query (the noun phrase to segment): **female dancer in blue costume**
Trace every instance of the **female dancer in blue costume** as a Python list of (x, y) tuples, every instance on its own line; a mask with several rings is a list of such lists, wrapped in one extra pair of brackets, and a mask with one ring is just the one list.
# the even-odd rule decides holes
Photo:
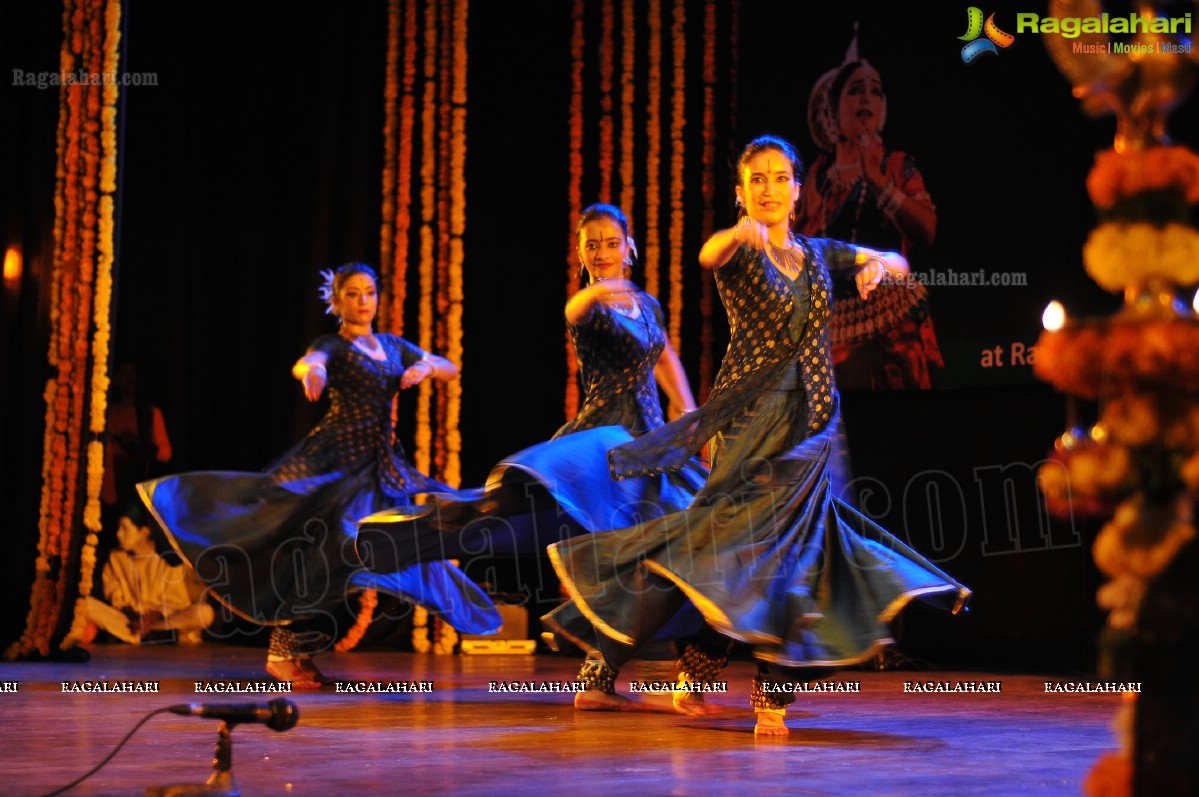
[(577, 414), (547, 441), (507, 457), (492, 469), (485, 490), (450, 500), (439, 499), (423, 505), (379, 513), (361, 521), (357, 548), (370, 569), (381, 572), (414, 562), (476, 556), (540, 555), (548, 544), (578, 533), (628, 526), (644, 517), (656, 517), (686, 506), (704, 480), (704, 471), (692, 463), (679, 473), (618, 482), (607, 478), (607, 451), (664, 424), (658, 390), (660, 384), (676, 415), (696, 408), (685, 373), (662, 328), (661, 312), (656, 300), (626, 280), (636, 251), (625, 214), (615, 206), (597, 203), (583, 212), (576, 226), (579, 258), (591, 282), (567, 302), (565, 316), (583, 380), (583, 402)]
[[(662, 328), (661, 312), (656, 300), (627, 280), (636, 250), (625, 213), (613, 205), (598, 204), (585, 209), (576, 226), (579, 258), (591, 282), (567, 302), (565, 315), (583, 380), (583, 402), (576, 416), (547, 441), (506, 458), (491, 471), (484, 493), (469, 500), (437, 500), (421, 506), (380, 513), (361, 520), (357, 548), (370, 570), (384, 571), (418, 562), (455, 558), (541, 555), (548, 544), (573, 535), (626, 526), (684, 508), (704, 482), (705, 470), (692, 460), (677, 472), (615, 482), (608, 477), (607, 451), (664, 424), (657, 387), (661, 386), (675, 416), (696, 408), (685, 374)], [(586, 650), (594, 647), (594, 628), (568, 604), (545, 621), (553, 633)]]
[(312, 653), (328, 645), (335, 607), (349, 603), (351, 591), (375, 588), (431, 609), (464, 633), (491, 633), (501, 625), (499, 614), (484, 593), (450, 562), (432, 562), (377, 576), (363, 571), (352, 549), (357, 519), (376, 511), (409, 503), (412, 494), (454, 491), (411, 467), (394, 437), (390, 409), (397, 390), (408, 389), (429, 378), (445, 381), (458, 378), (458, 369), (450, 361), (427, 353), (400, 337), (372, 332), (377, 308), (377, 276), (368, 265), (349, 264), (327, 273), (322, 296), (340, 320), (339, 334), (319, 337), (292, 369), (310, 402), (329, 390), (329, 411), (303, 440), (262, 473), (194, 472), (141, 483), (139, 491), (176, 550), (190, 563), (218, 600), (239, 616), (272, 628), (266, 672), (299, 688), (314, 688), (329, 683), (311, 660)]
[(784, 709), (793, 699), (786, 682), (811, 680), (835, 668), (864, 660), (889, 638), (884, 624), (914, 597), (954, 610), (963, 604), (970, 592), (912, 550), (830, 493), (828, 460), (838, 406), (828, 340), (830, 270), (856, 269), (855, 282), (863, 297), (879, 284), (886, 270), (906, 270), (904, 258), (832, 241), (792, 236), (787, 222), (800, 193), (802, 166), (790, 143), (764, 136), (748, 144), (738, 163), (737, 198), (745, 213), (736, 226), (713, 234), (700, 252), (700, 264), (712, 270), (730, 320), (730, 344), (708, 402), (697, 411), (609, 453), (614, 477), (623, 478), (671, 469), (711, 439), (716, 447), (710, 478), (686, 510), (629, 528), (569, 539), (550, 547), (551, 560), (575, 604), (600, 631), (599, 653), (585, 661), (579, 677), (593, 689), (611, 694), (618, 669), (690, 600), (713, 628), (732, 638), (753, 644), (759, 667), (751, 701), (757, 713), (756, 734), (785, 735)]

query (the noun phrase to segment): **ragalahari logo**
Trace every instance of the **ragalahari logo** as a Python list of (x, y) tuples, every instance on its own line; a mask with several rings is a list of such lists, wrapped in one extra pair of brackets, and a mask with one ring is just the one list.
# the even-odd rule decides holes
[[(961, 54), (964, 63), (969, 63), (984, 53), (998, 54), (998, 48), (1007, 49), (1014, 41), (1014, 36), (1001, 30), (994, 22), (994, 13), (987, 17), (984, 24), (983, 12), (980, 8), (972, 6), (967, 9), (968, 27), (966, 33), (957, 39), (968, 42), (962, 49)], [(978, 37), (985, 33), (985, 38)]]

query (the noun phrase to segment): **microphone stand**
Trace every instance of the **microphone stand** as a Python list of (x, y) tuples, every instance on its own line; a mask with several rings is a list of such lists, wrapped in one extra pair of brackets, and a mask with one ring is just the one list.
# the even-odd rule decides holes
[(222, 721), (219, 728), (217, 740), (214, 746), (213, 771), (206, 784), (175, 784), (163, 786), (147, 786), (146, 797), (240, 797), (240, 792), (235, 782), (232, 771), (232, 748), (231, 729), (226, 721)]

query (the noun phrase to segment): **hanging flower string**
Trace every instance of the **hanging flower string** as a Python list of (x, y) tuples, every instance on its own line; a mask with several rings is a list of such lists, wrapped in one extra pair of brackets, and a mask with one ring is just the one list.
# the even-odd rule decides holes
[[(585, 37), (584, 22), (584, 0), (574, 0), (572, 8), (571, 61), (571, 92), (569, 110), (570, 135), (569, 146), (568, 222), (567, 229), (571, 231), (568, 237), (566, 263), (566, 293), (568, 301), (577, 291), (579, 286), (578, 263), (575, 255), (576, 243), (573, 231), (575, 222), (582, 210), (583, 140), (583, 76)], [(578, 406), (578, 367), (569, 335), (564, 333), (567, 372), (565, 389), (564, 416), (568, 420), (576, 414)]]
[[(89, 429), (97, 438), (105, 432), (109, 380), (107, 368), (110, 354), (112, 278), (114, 250), (114, 195), (116, 188), (116, 105), (119, 91), (115, 81), (106, 81), (101, 88), (99, 186), (96, 247), (97, 253), (94, 293), (91, 400)], [(86, 601), (92, 587), (96, 562), (95, 550), (101, 530), (100, 494), (103, 481), (104, 447), (99, 438), (87, 443), (87, 492), (82, 523), (87, 532), (80, 556), (79, 594), (71, 627), (64, 643), (69, 646), (82, 639), (87, 622)], [(121, 11), (119, 0), (109, 0), (106, 5), (103, 24), (103, 42), (97, 34), (93, 39), (100, 47), (102, 55), (102, 73), (114, 76), (118, 67)]]
[(685, 59), (686, 55), (686, 17), (685, 0), (674, 0), (672, 31), (673, 72), (672, 77), (671, 160), (671, 208), (669, 238), (669, 275), (670, 279), (668, 333), (672, 345), (676, 352), (681, 350), (681, 327), (683, 311), (683, 277), (682, 268), (684, 236), (684, 210), (683, 199), (685, 194), (684, 171), (685, 144), (684, 140), (686, 83)]
[[(465, 196), (467, 42), (469, 7), (467, 0), (439, 3), (432, 0), (393, 0), (389, 6), (388, 49), (385, 107), (384, 221), (390, 231), (385, 235), (382, 262), (392, 299), (384, 321), (390, 332), (403, 335), (407, 294), (408, 267), (414, 216), (416, 223), (418, 271), (417, 333), (410, 337), (423, 349), (438, 352), (461, 368), (463, 357), (462, 341)], [(461, 383), (456, 380), (443, 385), (425, 379), (416, 391), (414, 462), (417, 468), (457, 487), (461, 480)], [(452, 650), (458, 638), (452, 627), (435, 620), (432, 626), (437, 648), (430, 637), (429, 613), (417, 607), (414, 614), (413, 645), (418, 652)], [(361, 638), (378, 599), (374, 593), (363, 593), (358, 622), (338, 649), (350, 649)], [(414, 164), (416, 147), (420, 150), (419, 164)], [(385, 249), (390, 235), (391, 253)]]
[[(716, 5), (714, 0), (707, 0), (704, 9), (704, 31), (703, 76), (704, 86), (702, 170), (701, 191), (703, 206), (701, 237), (706, 240), (715, 230), (715, 194), (714, 177), (716, 169), (716, 148), (715, 111), (717, 74), (716, 67)], [(713, 319), (714, 301), (714, 280), (705, 273), (701, 282), (700, 308), (701, 324), (700, 338), (701, 351), (699, 384), (701, 393), (701, 400), (705, 400), (711, 384), (714, 353)]]
[(661, 121), (661, 102), (662, 80), (661, 74), (662, 52), (661, 0), (650, 0), (647, 13), (648, 17), (649, 70), (647, 85), (648, 95), (646, 125), (647, 129), (645, 239), (645, 289), (647, 293), (660, 298), (660, 182), (662, 134)]
[[(50, 656), (50, 644), (61, 619), (77, 555), (79, 599), (71, 606), (73, 620), (59, 646), (65, 650), (78, 642), (85, 622), (84, 601), (92, 586), (100, 521), (99, 492), (103, 474), (103, 443), (108, 382), (113, 243), (113, 195), (115, 187), (117, 85), (63, 85), (59, 93), (53, 265), (50, 272), (51, 330), (47, 358), (56, 375), (47, 382), (38, 548), (29, 612), (22, 636), (4, 654), (10, 659), (25, 655)], [(63, 13), (64, 41), (59, 55), (63, 75), (80, 69), (90, 74), (115, 74), (118, 66), (120, 0), (95, 0), (78, 4), (67, 0)], [(79, 467), (86, 467), (83, 496), (79, 494)]]
[[(403, 294), (395, 291), (396, 285), (403, 285), (406, 274), (406, 252), (398, 249), (398, 228), (400, 224), (398, 208), (400, 196), (410, 190), (410, 185), (401, 185), (397, 167), (399, 145), (396, 120), (403, 113), (398, 110), (400, 89), (400, 33), (402, 12), (400, 0), (388, 0), (388, 26), (384, 97), (384, 148), (382, 186), (382, 211), (380, 261), (386, 279), (390, 275), (391, 299), (380, 311), (380, 328), (398, 335), (403, 333)], [(353, 650), (360, 642), (373, 619), (374, 610), (377, 605), (377, 591), (367, 588), (360, 593), (358, 611), (354, 625), (335, 644), (335, 650), (342, 652)], [(392, 406), (393, 425), (398, 419), (398, 399)], [(411, 4), (404, 3), (405, 9)]]
[(599, 159), (600, 173), (599, 199), (604, 202), (611, 202), (614, 157), (613, 78), (615, 66), (614, 28), (615, 11), (613, 0), (603, 0), (601, 7), (600, 73), (600, 117), (599, 121), (600, 155)]
[(396, 169), (395, 229), (391, 281), (391, 305), (393, 309), (389, 316), (390, 329), (394, 334), (402, 335), (404, 330), (404, 311), (407, 294), (407, 270), (410, 240), (412, 187), (413, 137), (415, 106), (416, 59), (418, 49), (416, 0), (405, 0), (403, 4), (403, 35), (402, 60), (403, 66), (399, 112), (398, 163)]
[[(448, 264), (450, 250), (451, 228), (452, 138), (453, 34), (453, 5), (448, 2), (439, 3), (438, 116), (438, 168), (436, 221), (438, 267), (436, 271), (435, 330), (436, 352), (447, 353), (449, 346), (450, 278)], [(432, 475), (444, 481), (449, 456), (446, 421), (449, 411), (449, 394), (442, 383), (433, 383), (434, 406), (433, 427), (436, 431), (433, 438), (433, 466)]]
[(359, 599), (358, 614), (354, 624), (341, 639), (335, 643), (334, 648), (337, 652), (347, 652), (353, 650), (360, 642), (373, 619), (374, 613), (377, 606), (377, 591), (373, 589), (365, 589), (360, 594)]
[[(426, 350), (433, 349), (434, 324), (436, 179), (437, 160), (436, 139), (437, 106), (438, 30), (438, 10), (436, 4), (426, 0), (424, 16), (424, 48), (421, 129), (422, 150), (420, 204), (421, 217), (420, 242), (420, 285), (418, 346)], [(426, 380), (419, 385), (414, 458), (417, 469), (426, 473), (430, 471), (432, 447), (431, 411), (432, 403), (432, 385)]]
[[(380, 266), (384, 269), (395, 262), (395, 227), (397, 218), (396, 205), (397, 194), (396, 153), (398, 143), (396, 133), (397, 106), (399, 93), (400, 0), (388, 0), (388, 25), (384, 93), (383, 166), (382, 181), (382, 215), (380, 233)], [(402, 303), (394, 310), (385, 299), (379, 313), (380, 327), (389, 326), (389, 316), (396, 312), (402, 314)]]
[[(455, 0), (452, 24), (452, 42), (453, 66), (450, 168), (451, 172), (449, 278), (446, 356), (461, 369), (463, 359), (464, 243), (466, 207), (465, 176), (466, 152), (467, 78), (468, 74), (467, 45), (469, 0)], [(459, 487), (461, 480), (461, 438), (460, 425), (462, 386), (460, 379), (447, 384), (447, 412), (444, 420), (447, 460), (442, 477), (450, 486)]]
[(634, 0), (623, 0), (621, 8), (621, 58), (620, 81), (621, 86), (620, 185), (620, 207), (628, 214), (634, 214), (634, 191), (635, 169), (634, 131), (636, 25)]

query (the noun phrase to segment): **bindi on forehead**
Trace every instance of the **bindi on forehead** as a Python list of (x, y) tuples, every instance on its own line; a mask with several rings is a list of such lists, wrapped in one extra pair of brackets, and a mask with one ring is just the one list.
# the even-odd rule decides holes
[(792, 167), (790, 161), (777, 152), (767, 151), (753, 158), (747, 168), (748, 174), (762, 174), (766, 175), (783, 174), (792, 174)]
[(585, 232), (585, 240), (602, 242), (612, 240), (623, 240), (623, 235), (617, 225), (610, 223), (599, 223), (601, 224), (589, 225)]

